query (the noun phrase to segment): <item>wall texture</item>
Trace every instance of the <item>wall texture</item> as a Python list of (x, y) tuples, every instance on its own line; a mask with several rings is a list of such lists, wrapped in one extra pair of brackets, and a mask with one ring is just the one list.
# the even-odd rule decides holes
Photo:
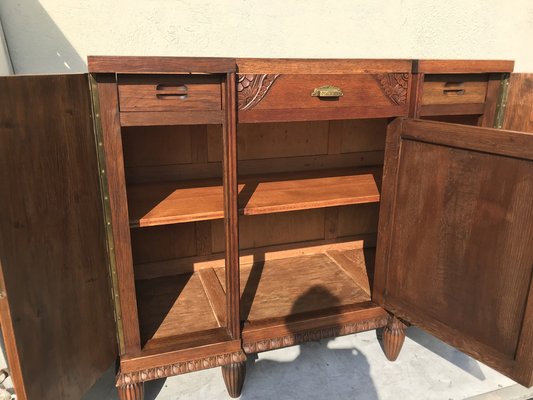
[(337, 0), (333, 1), (315, 0), (115, 0), (0, 0), (0, 13), (16, 73), (86, 71), (86, 55), (153, 55), (198, 56), (355, 58), (471, 58), (515, 59), (517, 71), (533, 71), (533, 0)]
[(0, 76), (11, 75), (13, 71), (12, 70), (11, 61), (10, 59), (6, 41), (5, 42), (4, 33), (2, 28), (1, 19), (0, 21)]

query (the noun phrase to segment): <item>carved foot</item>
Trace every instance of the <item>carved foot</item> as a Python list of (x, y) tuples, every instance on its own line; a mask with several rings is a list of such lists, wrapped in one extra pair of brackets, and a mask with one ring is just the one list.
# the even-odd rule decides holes
[(406, 326), (397, 318), (391, 315), (388, 320), (387, 326), (383, 329), (383, 349), (386, 356), (390, 361), (395, 361), (399, 354), (403, 345), (405, 338), (405, 330)]
[(117, 387), (120, 400), (144, 400), (144, 383), (143, 382), (139, 383), (127, 384)]
[(223, 377), (228, 393), (232, 398), (236, 398), (240, 396), (244, 382), (245, 377), (246, 373), (246, 362), (239, 362), (226, 365), (222, 366), (222, 373)]

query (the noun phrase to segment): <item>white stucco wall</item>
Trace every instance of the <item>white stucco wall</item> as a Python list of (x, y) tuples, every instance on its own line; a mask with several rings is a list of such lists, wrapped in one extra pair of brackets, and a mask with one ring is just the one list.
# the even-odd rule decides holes
[(86, 55), (159, 55), (192, 56), (385, 58), (470, 58), (515, 59), (517, 71), (533, 71), (533, 0), (337, 0), (333, 1), (315, 0), (100, 0), (0, 0), (0, 12), (16, 73), (86, 71)]

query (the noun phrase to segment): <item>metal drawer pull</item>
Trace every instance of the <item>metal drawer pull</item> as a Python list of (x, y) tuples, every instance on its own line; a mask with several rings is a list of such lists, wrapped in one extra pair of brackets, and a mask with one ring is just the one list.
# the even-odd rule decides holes
[(321, 87), (315, 88), (311, 94), (311, 96), (315, 97), (324, 98), (335, 98), (342, 97), (343, 93), (341, 89), (337, 87), (329, 85), (325, 86)]
[(186, 85), (166, 85), (160, 84), (156, 86), (156, 96), (158, 99), (177, 98), (182, 99), (186, 99), (188, 95), (188, 89)]

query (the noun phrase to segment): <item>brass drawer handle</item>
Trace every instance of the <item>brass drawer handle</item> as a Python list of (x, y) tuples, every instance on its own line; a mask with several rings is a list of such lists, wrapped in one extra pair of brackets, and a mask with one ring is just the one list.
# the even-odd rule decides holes
[(156, 96), (158, 99), (177, 98), (182, 99), (186, 99), (188, 95), (188, 89), (186, 85), (166, 85), (160, 84), (156, 86)]
[(315, 97), (324, 98), (338, 98), (343, 96), (343, 93), (341, 89), (337, 87), (329, 85), (325, 86), (321, 87), (315, 88), (311, 94), (311, 96)]

